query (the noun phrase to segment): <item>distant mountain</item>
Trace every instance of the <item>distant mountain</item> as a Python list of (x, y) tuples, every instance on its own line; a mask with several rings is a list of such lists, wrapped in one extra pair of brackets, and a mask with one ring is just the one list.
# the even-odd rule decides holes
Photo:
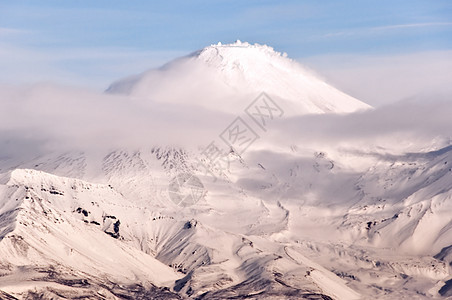
[(310, 113), (346, 113), (370, 108), (370, 106), (344, 93), (329, 85), (298, 63), (268, 46), (237, 41), (236, 43), (212, 45), (189, 55), (172, 61), (158, 69), (152, 70), (115, 82), (107, 89), (107, 93), (117, 93), (140, 97), (150, 98), (157, 101), (181, 103), (204, 106), (216, 110), (220, 109), (229, 112), (236, 108), (244, 105), (244, 101), (249, 101), (251, 95), (264, 92), (287, 108), (287, 113), (291, 115)]

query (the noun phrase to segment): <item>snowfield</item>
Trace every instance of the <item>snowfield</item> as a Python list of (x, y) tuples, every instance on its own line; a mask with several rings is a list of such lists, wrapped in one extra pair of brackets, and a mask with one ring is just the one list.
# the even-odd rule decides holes
[[(63, 299), (81, 297), (92, 299), (430, 299), (452, 297), (452, 147), (446, 144), (431, 150), (427, 145), (413, 145), (406, 152), (397, 147), (383, 151), (376, 144), (360, 151), (329, 144), (301, 143), (296, 129), (289, 133), (294, 138), (283, 140), (275, 129), (280, 126), (275, 119), (274, 129), (269, 125), (265, 132), (251, 122), (247, 123), (259, 134), (259, 139), (244, 151), (226, 147), (227, 167), (203, 163), (203, 145), (166, 146), (155, 139), (153, 147), (129, 145), (115, 149), (56, 151), (30, 157), (9, 156), (0, 158), (0, 299)], [(157, 105), (161, 103), (181, 103), (181, 110), (190, 105), (235, 116), (263, 91), (283, 109), (285, 117), (314, 114), (352, 114), (373, 108), (330, 86), (294, 61), (266, 46), (238, 42), (228, 45), (213, 45), (154, 70), (116, 82), (110, 86), (107, 93), (119, 93), (131, 98), (131, 105)], [(180, 173), (198, 178), (204, 193), (193, 195), (194, 202), (179, 206), (174, 200), (174, 191), (191, 194), (192, 188), (174, 180)]]

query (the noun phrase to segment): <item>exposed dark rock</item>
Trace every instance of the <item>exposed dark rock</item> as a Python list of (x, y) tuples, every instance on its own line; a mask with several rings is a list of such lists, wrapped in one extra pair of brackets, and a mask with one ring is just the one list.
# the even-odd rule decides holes
[(0, 299), (5, 300), (17, 300), (19, 299), (7, 293), (0, 290)]
[(196, 220), (192, 220), (187, 222), (184, 224), (184, 229), (190, 229), (197, 226), (197, 222)]
[(114, 232), (117, 234), (119, 234), (119, 230), (120, 222), (119, 220), (115, 222), (114, 225)]
[(89, 214), (90, 213), (86, 210), (80, 207), (79, 207), (75, 210), (79, 213), (82, 213), (86, 218)]
[(443, 285), (439, 291), (439, 294), (444, 297), (451, 297), (452, 295), (452, 279), (451, 279), (447, 281), (446, 280), (444, 287)]

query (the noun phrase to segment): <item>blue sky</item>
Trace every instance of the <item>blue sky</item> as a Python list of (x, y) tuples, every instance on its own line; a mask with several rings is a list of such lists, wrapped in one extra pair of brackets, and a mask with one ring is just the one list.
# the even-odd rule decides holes
[(291, 58), (300, 59), (316, 56), (341, 55), (402, 55), (406, 53), (452, 50), (452, 1), (413, 0), (401, 1), (351, 1), (178, 1), (97, 0), (59, 1), (42, 0), (38, 1), (1, 0), (0, 8), (0, 82), (27, 83), (42, 81), (57, 81), (65, 83), (86, 84), (100, 89), (114, 79), (157, 66), (172, 58), (188, 53), (213, 43), (239, 40), (271, 45), (277, 50), (288, 53)]

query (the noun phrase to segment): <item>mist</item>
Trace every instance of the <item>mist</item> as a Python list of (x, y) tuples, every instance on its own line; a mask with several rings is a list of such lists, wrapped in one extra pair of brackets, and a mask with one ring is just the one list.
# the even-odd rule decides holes
[[(325, 55), (301, 58), (302, 63), (306, 64), (315, 70), (330, 83), (345, 92), (375, 107), (393, 103), (420, 95), (442, 93), (452, 95), (452, 51), (445, 50), (441, 51), (428, 51), (399, 54), (363, 54)], [(426, 102), (431, 100), (426, 97)]]
[(341, 114), (307, 115), (281, 120), (275, 128), (275, 132), (272, 136), (278, 144), (291, 139), (295, 145), (314, 148), (347, 149), (351, 151), (366, 153), (378, 152), (399, 154), (410, 152), (423, 152), (432, 151), (450, 145), (452, 138), (452, 100), (449, 93), (436, 93), (434, 94), (423, 94), (391, 104), (368, 110), (349, 114)]
[(220, 111), (214, 112), (198, 106), (166, 103), (155, 103), (151, 100), (133, 97), (112, 95), (76, 88), (45, 84), (40, 84), (28, 87), (11, 87), (1, 86), (0, 91), (1, 106), (0, 117), (0, 157), (9, 157), (29, 154), (34, 155), (56, 151), (104, 151), (121, 148), (138, 148), (158, 145), (185, 146), (204, 144), (209, 142), (206, 138), (214, 136), (232, 117)]
[[(0, 86), (1, 109), (0, 114), (0, 158), (22, 158), (57, 151), (104, 151), (127, 148), (137, 149), (150, 146), (163, 145), (192, 148), (205, 146), (227, 127), (231, 121), (242, 113), (238, 107), (236, 114), (218, 109), (208, 109), (187, 103), (168, 103), (145, 98), (105, 94), (77, 88), (46, 84), (24, 87)], [(362, 151), (386, 151), (394, 153), (412, 151), (428, 151), (448, 145), (451, 139), (452, 119), (452, 103), (449, 94), (424, 94), (413, 98), (377, 108), (350, 114), (335, 114), (307, 115), (295, 117), (284, 117), (273, 124), (270, 131), (261, 137), (267, 143), (305, 147), (347, 148)], [(197, 100), (202, 102), (216, 99), (210, 92), (203, 94), (198, 90), (196, 97), (205, 97)]]

